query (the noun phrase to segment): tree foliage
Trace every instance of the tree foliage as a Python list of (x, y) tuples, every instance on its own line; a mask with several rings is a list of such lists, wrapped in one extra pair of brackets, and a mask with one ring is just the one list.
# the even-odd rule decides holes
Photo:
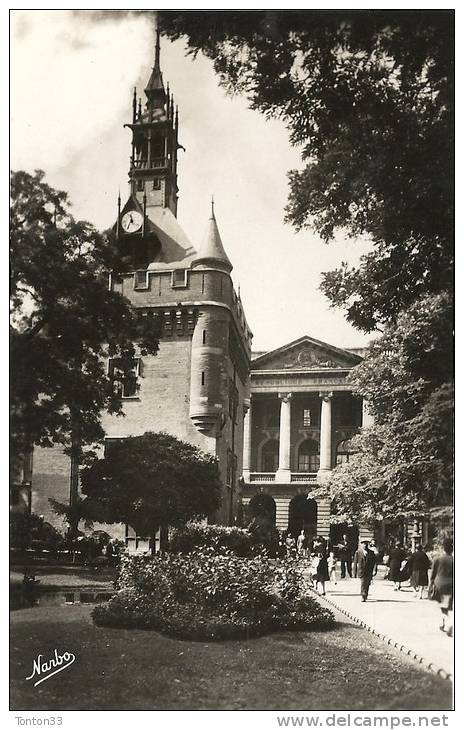
[(351, 455), (349, 462), (334, 471), (330, 481), (331, 493), (337, 505), (338, 519), (353, 519), (370, 522), (381, 517), (411, 516), (427, 512), (430, 507), (452, 504), (453, 482), (453, 378), (451, 301), (446, 295), (431, 295), (423, 298), (399, 316), (396, 326), (387, 328), (385, 334), (372, 343), (363, 362), (352, 371), (352, 382), (357, 393), (368, 399), (376, 425), (351, 440), (356, 453)]
[(128, 371), (137, 344), (143, 353), (156, 354), (158, 346), (158, 327), (152, 319), (145, 318), (131, 307), (127, 299), (108, 289), (108, 272), (118, 268), (119, 263), (115, 246), (111, 245), (108, 236), (99, 234), (91, 224), (73, 219), (66, 193), (51, 188), (45, 181), (43, 171), (36, 171), (34, 175), (23, 172), (13, 172), (11, 180), (11, 237), (10, 241), (11, 345), (12, 380), (11, 386), (13, 455), (20, 454), (35, 444), (46, 446), (60, 444), (77, 458), (81, 456), (82, 448), (102, 439), (101, 414), (105, 409), (112, 413), (121, 413), (121, 399), (113, 388), (107, 370), (107, 357), (115, 357), (122, 371)]
[(345, 308), (349, 321), (362, 330), (371, 331), (395, 320), (398, 312), (426, 293), (437, 293), (450, 287), (452, 267), (453, 192), (452, 187), (453, 14), (448, 10), (276, 11), (161, 12), (161, 29), (170, 39), (185, 37), (191, 54), (201, 51), (214, 62), (215, 69), (227, 89), (247, 96), (253, 109), (283, 120), (289, 130), (291, 142), (301, 149), (303, 168), (289, 173), (290, 189), (287, 218), (297, 229), (312, 227), (327, 241), (341, 228), (352, 236), (367, 235), (373, 240), (373, 249), (356, 268), (345, 265), (324, 275), (322, 289), (334, 305)]
[(321, 287), (333, 306), (343, 308), (352, 324), (361, 330), (385, 332), (370, 347), (366, 359), (354, 372), (353, 385), (370, 403), (377, 425), (353, 441), (359, 451), (333, 473), (330, 484), (338, 509), (338, 518), (371, 521), (378, 517), (418, 514), (434, 504), (450, 504), (452, 489), (452, 354), (453, 178), (453, 13), (448, 10), (314, 11), (200, 12), (162, 12), (161, 27), (170, 38), (186, 37), (190, 53), (202, 52), (213, 61), (222, 83), (229, 91), (244, 94), (254, 109), (285, 122), (292, 143), (301, 149), (302, 168), (289, 172), (290, 194), (285, 218), (299, 230), (311, 227), (329, 242), (339, 229), (351, 236), (369, 236), (373, 249), (355, 267), (342, 262), (338, 269), (324, 273)]
[(199, 449), (168, 434), (148, 432), (141, 436), (130, 437), (108, 445), (105, 457), (97, 460), (82, 470), (82, 491), (85, 496), (84, 505), (89, 516), (96, 513), (103, 522), (124, 522), (133, 526), (139, 535), (153, 535), (159, 526), (184, 524), (190, 520), (210, 516), (218, 509), (220, 502), (220, 484), (218, 468), (215, 459), (202, 453)]

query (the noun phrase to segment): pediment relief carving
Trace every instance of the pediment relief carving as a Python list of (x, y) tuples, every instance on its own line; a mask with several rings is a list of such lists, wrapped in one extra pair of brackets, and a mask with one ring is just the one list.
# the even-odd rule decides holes
[(340, 355), (338, 351), (320, 347), (311, 343), (305, 343), (298, 346), (290, 347), (288, 350), (282, 349), (274, 355), (263, 356), (256, 365), (252, 363), (252, 369), (258, 369), (269, 370), (273, 369), (280, 370), (304, 369), (311, 370), (345, 368), (352, 368), (356, 363), (355, 358), (347, 354), (346, 358)]

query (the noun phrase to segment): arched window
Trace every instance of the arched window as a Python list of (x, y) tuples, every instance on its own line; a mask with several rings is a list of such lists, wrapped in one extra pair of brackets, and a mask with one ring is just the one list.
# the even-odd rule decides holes
[(261, 455), (262, 469), (263, 472), (271, 473), (275, 473), (278, 469), (279, 457), (279, 442), (275, 439), (271, 439), (264, 444)]
[(318, 472), (320, 463), (319, 452), (319, 444), (315, 441), (311, 439), (307, 439), (301, 443), (298, 452), (298, 472)]

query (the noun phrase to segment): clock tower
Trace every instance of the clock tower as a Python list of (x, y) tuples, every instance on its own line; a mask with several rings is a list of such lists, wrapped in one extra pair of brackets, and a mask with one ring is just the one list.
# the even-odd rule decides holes
[(132, 149), (129, 174), (131, 193), (143, 206), (144, 199), (148, 208), (157, 206), (170, 209), (176, 217), (178, 192), (177, 181), (178, 119), (178, 110), (174, 108), (174, 100), (169, 90), (169, 83), (165, 89), (160, 68), (160, 33), (156, 29), (155, 60), (148, 83), (144, 91), (146, 98), (144, 106), (140, 97), (137, 101), (137, 91), (134, 87), (132, 106), (132, 123), (125, 125), (132, 131)]
[(130, 381), (125, 382), (110, 361), (109, 370), (115, 377), (115, 386), (122, 393), (124, 420), (104, 414), (103, 423), (108, 440), (143, 434), (148, 431), (165, 431), (196, 446), (217, 459), (223, 487), (223, 503), (215, 518), (219, 522), (232, 524), (238, 509), (238, 477), (240, 473), (245, 405), (248, 395), (252, 335), (247, 324), (240, 297), (235, 291), (231, 277), (232, 266), (222, 242), (213, 205), (203, 241), (197, 249), (192, 245), (177, 219), (177, 162), (179, 119), (169, 87), (165, 87), (160, 67), (160, 33), (156, 30), (154, 63), (144, 93), (146, 100), (138, 99), (135, 89), (132, 100), (132, 122), (126, 125), (132, 134), (129, 176), (129, 196), (122, 206), (119, 197), (117, 221), (114, 230), (125, 265), (110, 277), (110, 287), (124, 296), (146, 316), (159, 322), (159, 350), (156, 356), (144, 355), (136, 349)]
[[(217, 460), (222, 484), (222, 504), (214, 518), (222, 524), (233, 524), (239, 509), (239, 476), (242, 470), (244, 419), (248, 401), (252, 334), (247, 323), (240, 295), (235, 291), (231, 277), (232, 265), (223, 243), (213, 205), (203, 241), (195, 249), (177, 219), (177, 182), (178, 116), (169, 88), (165, 87), (160, 67), (160, 33), (156, 31), (154, 64), (141, 101), (134, 90), (132, 101), (131, 142), (128, 196), (125, 200), (118, 199), (117, 216), (113, 229), (123, 262), (109, 277), (109, 287), (129, 300), (142, 314), (159, 322), (159, 349), (157, 355), (148, 355), (136, 346), (130, 372), (122, 373), (115, 361), (108, 357), (107, 371), (114, 390), (121, 396), (124, 418), (104, 412), (102, 423), (108, 445), (128, 437), (163, 431), (194, 445)], [(62, 464), (49, 465), (49, 449), (36, 449), (34, 453), (34, 484), (46, 494), (52, 473), (55, 479), (53, 496), (69, 493), (69, 471), (66, 454), (55, 454)], [(129, 549), (147, 550), (149, 537), (137, 535), (127, 525), (126, 539)]]
[(134, 87), (132, 102), (132, 122), (125, 125), (132, 133), (129, 179), (130, 194), (122, 209), (120, 196), (118, 200), (118, 215), (115, 229), (121, 251), (129, 267), (139, 271), (165, 264), (189, 263), (195, 251), (177, 221), (178, 188), (177, 183), (177, 161), (179, 116), (168, 84), (164, 85), (160, 64), (160, 33), (156, 28), (155, 54), (153, 68), (144, 92), (145, 101), (137, 97), (137, 91)]

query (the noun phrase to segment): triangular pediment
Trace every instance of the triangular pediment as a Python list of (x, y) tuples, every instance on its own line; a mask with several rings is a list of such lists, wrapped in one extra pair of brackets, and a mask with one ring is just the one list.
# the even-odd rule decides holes
[(263, 354), (252, 361), (251, 370), (317, 370), (326, 369), (349, 369), (361, 362), (362, 358), (358, 355), (307, 336), (304, 336), (295, 341), (276, 349)]

